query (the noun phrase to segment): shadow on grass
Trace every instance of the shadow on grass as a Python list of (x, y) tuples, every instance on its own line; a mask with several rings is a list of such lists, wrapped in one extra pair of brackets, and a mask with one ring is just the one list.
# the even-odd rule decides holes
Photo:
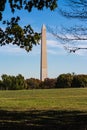
[(23, 129), (28, 130), (87, 130), (87, 113), (85, 113), (77, 111), (58, 111), (54, 110), (50, 111), (52, 110), (47, 111), (37, 110), (21, 112), (6, 111), (0, 110), (0, 130), (25, 130)]

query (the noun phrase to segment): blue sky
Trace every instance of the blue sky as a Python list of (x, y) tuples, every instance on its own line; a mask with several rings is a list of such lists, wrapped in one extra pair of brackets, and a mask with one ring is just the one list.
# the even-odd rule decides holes
[[(74, 72), (77, 74), (87, 74), (87, 50), (80, 50), (75, 53), (68, 53), (64, 48), (62, 44), (57, 40), (47, 31), (47, 50), (48, 68), (48, 77), (51, 78), (55, 78), (59, 75), (63, 73), (70, 73)], [(4, 74), (13, 75), (18, 75), (19, 73), (23, 75), (26, 78), (31, 78), (31, 77), (35, 78), (39, 78), (40, 76), (40, 45), (35, 46), (33, 47), (31, 52), (28, 53), (24, 50), (19, 48), (19, 47), (11, 45), (6, 46), (0, 47), (0, 62), (1, 60), (0, 67), (0, 75)], [(35, 9), (30, 13), (29, 13), (26, 11), (18, 11), (14, 14), (15, 15), (11, 14), (9, 7), (7, 6), (5, 11), (3, 15), (4, 17), (9, 19), (12, 16), (20, 15), (21, 18), (20, 25), (23, 26), (27, 24), (31, 24), (31, 25), (34, 29), (36, 31), (40, 32), (41, 30), (42, 25), (45, 24), (47, 27), (48, 25), (51, 27), (59, 27), (63, 26), (68, 27), (71, 25), (79, 25), (79, 24), (83, 25), (83, 21), (76, 19), (68, 19), (64, 17), (59, 14), (58, 9), (52, 12), (48, 10), (44, 9), (43, 11), (39, 11)], [(59, 6), (63, 7), (63, 3), (59, 0)], [(87, 47), (86, 43), (87, 41), (85, 43), (84, 41), (83, 47), (85, 46)], [(2, 26), (4, 30), (4, 26), (0, 23), (0, 26)], [(80, 46), (82, 46), (81, 43)]]

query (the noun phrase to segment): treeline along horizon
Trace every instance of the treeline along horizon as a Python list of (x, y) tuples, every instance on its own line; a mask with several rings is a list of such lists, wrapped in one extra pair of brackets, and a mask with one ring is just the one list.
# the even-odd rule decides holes
[(53, 79), (47, 78), (43, 81), (42, 81), (38, 79), (33, 78), (25, 79), (24, 76), (23, 76), (20, 74), (16, 75), (18, 76), (13, 76), (5, 74), (4, 73), (1, 77), (0, 84), (0, 90), (15, 90), (30, 89), (44, 89), (59, 88), (83, 88), (87, 87), (87, 75), (85, 74), (77, 74), (79, 75), (72, 73), (73, 74), (68, 73), (66, 74), (61, 74), (56, 78)]

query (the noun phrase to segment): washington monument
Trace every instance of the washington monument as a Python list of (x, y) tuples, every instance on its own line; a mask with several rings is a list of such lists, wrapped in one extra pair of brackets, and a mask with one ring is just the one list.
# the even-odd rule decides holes
[(46, 28), (44, 24), (42, 27), (41, 33), (42, 31), (41, 40), (41, 60), (40, 73), (40, 80), (43, 81), (44, 81), (45, 78), (47, 78), (47, 53), (46, 40)]

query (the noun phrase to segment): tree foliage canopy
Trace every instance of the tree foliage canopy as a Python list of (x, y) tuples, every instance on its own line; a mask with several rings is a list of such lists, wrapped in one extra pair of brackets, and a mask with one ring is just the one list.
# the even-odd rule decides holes
[(69, 73), (65, 74), (61, 74), (56, 78), (52, 79), (48, 78), (43, 81), (33, 78), (25, 79), (23, 78), (25, 77), (20, 74), (16, 75), (18, 76), (13, 76), (5, 74), (4, 73), (1, 77), (0, 84), (0, 90), (14, 90), (29, 89), (45, 89), (60, 88), (83, 88), (87, 87), (87, 75), (81, 74), (77, 75), (74, 73), (71, 74)]
[(40, 42), (39, 41), (41, 37), (41, 33), (39, 33), (35, 32), (31, 26), (32, 25), (28, 25), (24, 26), (24, 28), (21, 27), (18, 22), (19, 22), (20, 18), (18, 15), (15, 19), (15, 17), (12, 17), (10, 21), (6, 20), (2, 20), (4, 19), (3, 17), (3, 13), (5, 10), (6, 4), (8, 4), (9, 2), (10, 8), (12, 13), (15, 13), (16, 10), (24, 10), (22, 9), (29, 11), (27, 12), (31, 12), (33, 8), (35, 8), (39, 10), (43, 10), (43, 8), (47, 8), (48, 10), (48, 7), (51, 11), (54, 10), (57, 6), (57, 0), (1, 0), (0, 3), (0, 21), (4, 21), (3, 22), (4, 25), (5, 23), (6, 27), (4, 31), (0, 26), (0, 46), (5, 45), (10, 43), (15, 44), (21, 47), (21, 48), (25, 48), (28, 52), (29, 51), (32, 49), (33, 45), (35, 45)]

